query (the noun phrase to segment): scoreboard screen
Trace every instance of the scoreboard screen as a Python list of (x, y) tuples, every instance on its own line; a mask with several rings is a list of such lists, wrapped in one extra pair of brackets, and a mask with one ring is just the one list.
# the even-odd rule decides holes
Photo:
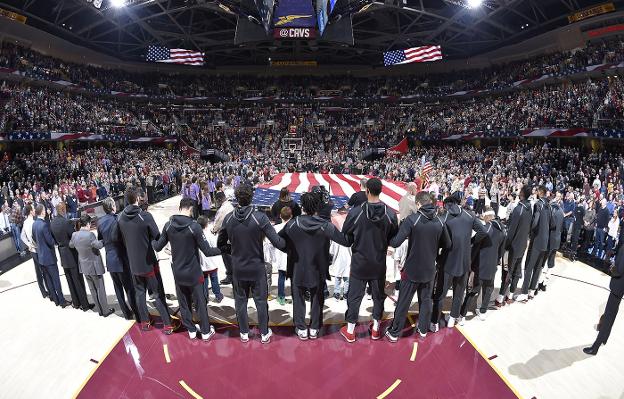
[(280, 0), (276, 7), (273, 19), (274, 28), (315, 28), (316, 26), (314, 9), (311, 0), (306, 1), (298, 0)]

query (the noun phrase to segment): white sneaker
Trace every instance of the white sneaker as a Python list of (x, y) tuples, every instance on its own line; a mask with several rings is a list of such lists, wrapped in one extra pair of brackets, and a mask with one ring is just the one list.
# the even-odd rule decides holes
[(499, 303), (503, 303), (505, 299), (505, 296), (501, 295), (498, 295), (496, 298), (496, 302)]
[(480, 320), (485, 321), (487, 317), (487, 313), (483, 313), (479, 310), (481, 309), (476, 309), (475, 313)]
[(195, 325), (196, 329), (196, 331), (192, 332), (189, 331), (189, 337), (191, 340), (196, 339), (197, 335), (197, 330), (198, 332), (200, 328), (199, 325)]
[(312, 339), (316, 339), (318, 338), (319, 330), (314, 329), (310, 329), (309, 332), (309, 338)]
[(507, 296), (507, 300), (513, 301), (511, 300), (513, 300), (513, 294), (511, 293), (510, 292)]
[(525, 294), (519, 294), (516, 298), (516, 302), (522, 302), (526, 303), (528, 300), (529, 299), (527, 295)]
[(240, 333), (240, 340), (244, 343), (245, 343), (249, 342), (249, 333)]
[(437, 323), (430, 323), (429, 330), (434, 333), (439, 331), (439, 324)]
[(460, 325), (458, 326), (463, 326), (464, 324), (465, 318), (462, 316), (460, 316), (460, 317), (456, 319), (456, 324)]
[(421, 330), (417, 328), (417, 332), (418, 332), (421, 338), (425, 338), (427, 336), (427, 332), (425, 332), (419, 331)]
[(454, 317), (450, 317), (450, 315), (447, 320), (447, 328), (453, 328), (455, 326), (456, 320)]
[(535, 297), (535, 293), (534, 292), (530, 292), (528, 295), (529, 300), (530, 299), (533, 299)]
[(215, 335), (216, 331), (215, 333), (214, 325), (213, 327), (211, 324), (209, 332), (207, 334), (203, 334), (202, 332), (202, 339), (203, 341), (207, 341), (210, 340), (211, 337)]
[[(266, 344), (270, 343), (272, 335), (272, 331), (269, 327), (267, 334), (265, 335), (261, 335), (261, 342), (262, 344)], [(306, 330), (306, 334), (307, 336), (307, 332)]]
[(301, 330), (296, 329), (296, 334), (297, 334), (299, 339), (303, 341), (307, 340), (308, 338), (308, 331), (307, 329)]

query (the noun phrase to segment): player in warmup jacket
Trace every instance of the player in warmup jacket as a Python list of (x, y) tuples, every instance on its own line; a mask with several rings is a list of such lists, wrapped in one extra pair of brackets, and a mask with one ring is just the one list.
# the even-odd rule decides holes
[[(323, 202), (319, 194), (305, 193), (301, 197), (301, 203), (304, 214), (291, 219), (278, 234), (286, 240), (288, 250), (287, 275), (291, 280), (291, 286), (293, 301), (293, 318), (297, 335), (301, 340), (316, 339), (322, 326), (322, 312), (324, 300), (324, 282), (329, 274), (329, 259), (325, 252), (330, 240), (325, 236), (324, 230), (328, 222), (317, 215)], [(311, 306), (309, 331), (305, 321), (306, 309), (304, 293), (307, 289), (310, 293)]]
[(416, 213), (410, 215), (402, 221), (397, 235), (390, 240), (390, 245), (397, 248), (408, 238), (408, 252), (401, 278), (400, 290), (392, 324), (384, 334), (390, 342), (397, 342), (405, 325), (405, 320), (414, 295), (418, 295), (419, 310), (418, 331), (423, 338), (426, 334), (427, 328), (431, 317), (432, 305), (432, 295), (435, 281), (436, 269), (436, 259), (440, 249), (451, 247), (451, 241), (447, 228), (437, 214), (437, 209), (432, 203), (432, 199), (429, 193), (422, 191), (416, 194), (415, 199), (418, 209)]
[(373, 320), (370, 330), (372, 339), (377, 340), (381, 338), (379, 325), (383, 315), (385, 295), (386, 258), (389, 241), (398, 231), (397, 215), (385, 204), (378, 199), (382, 189), (382, 181), (376, 178), (368, 179), (366, 184), (367, 202), (350, 210), (345, 221), (341, 232), (334, 228), (328, 228), (329, 237), (339, 244), (352, 247), (351, 269), (349, 279), (349, 292), (347, 298), (347, 309), (345, 317), (347, 324), (341, 328), (340, 333), (350, 344), (356, 340), (355, 327), (358, 320), (360, 306), (368, 283), (371, 288), (373, 301)]
[(201, 226), (192, 218), (195, 205), (191, 198), (181, 198), (179, 209), (180, 214), (172, 216), (165, 225), (158, 239), (151, 242), (153, 247), (158, 253), (169, 243), (171, 244), (172, 266), (183, 326), (188, 330), (190, 339), (195, 339), (197, 335), (197, 328), (193, 321), (193, 314), (191, 305), (193, 300), (200, 318), (200, 329), (203, 341), (209, 340), (215, 333), (214, 327), (210, 323), (207, 307), (207, 299), (203, 290), (204, 276), (200, 264), (198, 249), (206, 256), (216, 256), (221, 254), (219, 249), (211, 248), (204, 235)]
[(520, 201), (514, 208), (509, 219), (506, 242), (505, 246), (507, 251), (507, 268), (503, 267), (501, 279), (502, 279), (498, 297), (495, 302), (497, 307), (501, 307), (505, 304), (511, 304), (520, 278), (522, 274), (522, 261), (527, 247), (532, 218), (532, 209), (529, 200), (531, 193), (531, 188), (525, 184), (521, 189), (519, 195)]
[[(457, 321), (461, 322), (460, 310), (464, 299), (471, 259), (471, 247), (489, 239), (484, 227), (477, 217), (459, 206), (461, 199), (454, 195), (444, 200), (444, 205), (446, 212), (441, 218), (447, 227), (453, 244), (442, 251), (440, 258), (440, 266), (433, 297), (433, 308), (430, 329), (433, 333), (438, 331), (442, 303), (451, 285), (453, 290), (452, 308), (447, 323), (447, 327), (452, 328)], [(472, 231), (476, 233), (472, 239)], [(487, 242), (481, 244), (487, 245)]]
[(249, 331), (247, 307), (249, 291), (251, 291), (257, 309), (262, 343), (269, 343), (273, 332), (268, 327), (269, 318), (267, 298), (268, 294), (263, 251), (263, 240), (265, 236), (277, 248), (282, 250), (285, 246), (285, 241), (277, 235), (266, 214), (255, 210), (251, 205), (253, 194), (253, 188), (245, 183), (236, 188), (235, 194), (238, 205), (236, 209), (226, 216), (218, 237), (218, 246), (223, 252), (230, 251), (232, 257), (233, 285), (236, 313), (240, 331), (240, 338), (242, 342), (249, 342)]
[(561, 248), (562, 232), (564, 225), (564, 213), (561, 207), (561, 194), (558, 193), (555, 198), (551, 203), (552, 220), (553, 224), (549, 233), (548, 253), (546, 257), (547, 263), (547, 267), (542, 272), (538, 289), (534, 292), (537, 294), (540, 290), (545, 291), (550, 277), (550, 269), (554, 268), (555, 262), (555, 258), (557, 251)]
[(157, 226), (151, 214), (139, 208), (140, 188), (134, 187), (129, 187), (124, 194), (128, 204), (118, 217), (117, 227), (112, 236), (112, 241), (120, 241), (126, 249), (126, 253), (135, 286), (136, 300), (142, 331), (151, 329), (150, 318), (146, 301), (146, 294), (149, 289), (155, 299), (155, 305), (164, 323), (163, 332), (168, 335), (172, 334), (174, 329), (166, 302), (164, 289), (156, 255), (151, 244), (151, 240), (157, 240), (160, 234)]
[[(473, 246), (474, 259), (473, 262), (474, 270), (472, 286), (468, 291), (461, 310), (462, 317), (465, 317), (469, 309), (475, 308), (475, 313), (480, 320), (485, 320), (490, 300), (494, 287), (494, 280), (498, 266), (502, 258), (504, 253), (506, 234), (505, 229), (501, 223), (495, 219), (495, 212), (491, 207), (487, 207), (483, 215), (484, 225), (489, 238), (488, 245)], [(476, 300), (481, 293), (481, 304), (479, 308), (476, 308)]]

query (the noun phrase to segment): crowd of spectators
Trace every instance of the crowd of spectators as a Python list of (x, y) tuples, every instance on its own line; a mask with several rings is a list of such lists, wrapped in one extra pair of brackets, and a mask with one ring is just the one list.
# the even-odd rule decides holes
[(0, 67), (20, 70), (30, 77), (55, 81), (61, 80), (73, 83), (90, 91), (135, 93), (156, 96), (183, 96), (188, 97), (207, 96), (226, 99), (254, 96), (279, 96), (292, 99), (305, 98), (331, 93), (335, 95), (351, 97), (402, 96), (408, 95), (427, 96), (447, 95), (458, 91), (487, 89), (496, 90), (508, 87), (514, 82), (549, 74), (553, 76), (565, 76), (581, 71), (587, 66), (624, 61), (623, 40), (618, 36), (588, 42), (583, 48), (549, 54), (481, 69), (473, 69), (434, 74), (423, 76), (413, 75), (397, 77), (357, 77), (349, 75), (341, 76), (293, 76), (269, 77), (241, 75), (237, 76), (214, 76), (198, 74), (176, 74), (157, 72), (133, 72), (117, 69), (107, 69), (67, 62), (9, 42), (0, 43)]

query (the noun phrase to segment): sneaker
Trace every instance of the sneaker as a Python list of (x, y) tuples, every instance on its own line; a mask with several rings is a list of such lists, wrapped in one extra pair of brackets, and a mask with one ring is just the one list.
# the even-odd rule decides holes
[(398, 342), (398, 340), (399, 338), (394, 336), (390, 333), (389, 329), (387, 329), (384, 334), (388, 340), (389, 342), (394, 343)]
[(310, 329), (309, 332), (309, 338), (313, 340), (318, 338), (319, 330), (314, 329)]
[(230, 277), (226, 277), (226, 278), (220, 281), (220, 285), (231, 285), (232, 283), (232, 278)]
[(144, 322), (142, 323), (141, 324), (141, 331), (149, 331), (151, 330), (151, 326), (150, 322)]
[(285, 298), (283, 297), (278, 297), (278, 304), (282, 306), (284, 306), (286, 303)]
[(373, 340), (377, 340), (381, 339), (381, 334), (380, 329), (375, 330), (374, 328), (373, 330), (373, 323), (370, 324), (369, 330), (371, 335), (371, 339)]
[(529, 298), (528, 297), (526, 294), (521, 294), (516, 297), (516, 302), (527, 303)]
[(458, 326), (463, 326), (464, 324), (465, 318), (462, 316), (461, 316), (457, 319), (456, 320), (456, 324), (460, 325)]
[(423, 332), (418, 328), (416, 329), (421, 338), (425, 338), (427, 336), (427, 332)]
[(275, 299), (275, 297), (270, 294), (267, 296), (267, 301), (271, 301)]
[(455, 326), (456, 320), (454, 317), (450, 317), (450, 315), (447, 315), (446, 319), (447, 323), (447, 328), (453, 328)]
[(340, 333), (348, 343), (353, 343), (356, 341), (356, 337), (355, 333), (349, 333), (347, 329), (347, 326), (345, 325), (340, 329)]
[(171, 325), (165, 325), (163, 329), (163, 333), (166, 335), (172, 335), (174, 331), (174, 327)]
[(240, 333), (240, 338), (241, 342), (245, 343), (249, 342), (249, 333)]
[(434, 333), (439, 331), (439, 323), (430, 323), (429, 330), (430, 331)]
[(476, 309), (475, 313), (480, 320), (485, 321), (487, 317), (487, 313), (483, 312), (482, 313), (480, 309)]
[(304, 341), (308, 339), (308, 330), (306, 329), (300, 330), (296, 329), (296, 333), (298, 337), (300, 340)]
[(502, 295), (498, 295), (495, 300), (495, 306), (498, 308), (500, 308), (506, 304), (505, 297)]
[(217, 303), (221, 303), (223, 301), (224, 297), (224, 295), (222, 294), (218, 294), (220, 295), (217, 295), (214, 302)]
[(535, 296), (535, 292), (529, 292), (528, 297), (529, 300), (533, 299)]
[(514, 301), (512, 292), (511, 294), (510, 292), (507, 296), (506, 300), (505, 301), (507, 305), (508, 303), (508, 305), (513, 303)]
[(189, 338), (192, 340), (196, 339), (197, 335), (197, 331), (200, 329), (199, 325), (196, 324), (195, 326), (196, 330), (192, 332), (188, 330)]
[(206, 334), (201, 333), (202, 339), (203, 341), (207, 341), (214, 336), (216, 332), (215, 331), (214, 326), (211, 325), (210, 328), (209, 332)]
[(269, 327), (267, 334), (263, 335), (261, 335), (261, 342), (262, 344), (266, 344), (270, 343), (272, 335), (272, 331)]

